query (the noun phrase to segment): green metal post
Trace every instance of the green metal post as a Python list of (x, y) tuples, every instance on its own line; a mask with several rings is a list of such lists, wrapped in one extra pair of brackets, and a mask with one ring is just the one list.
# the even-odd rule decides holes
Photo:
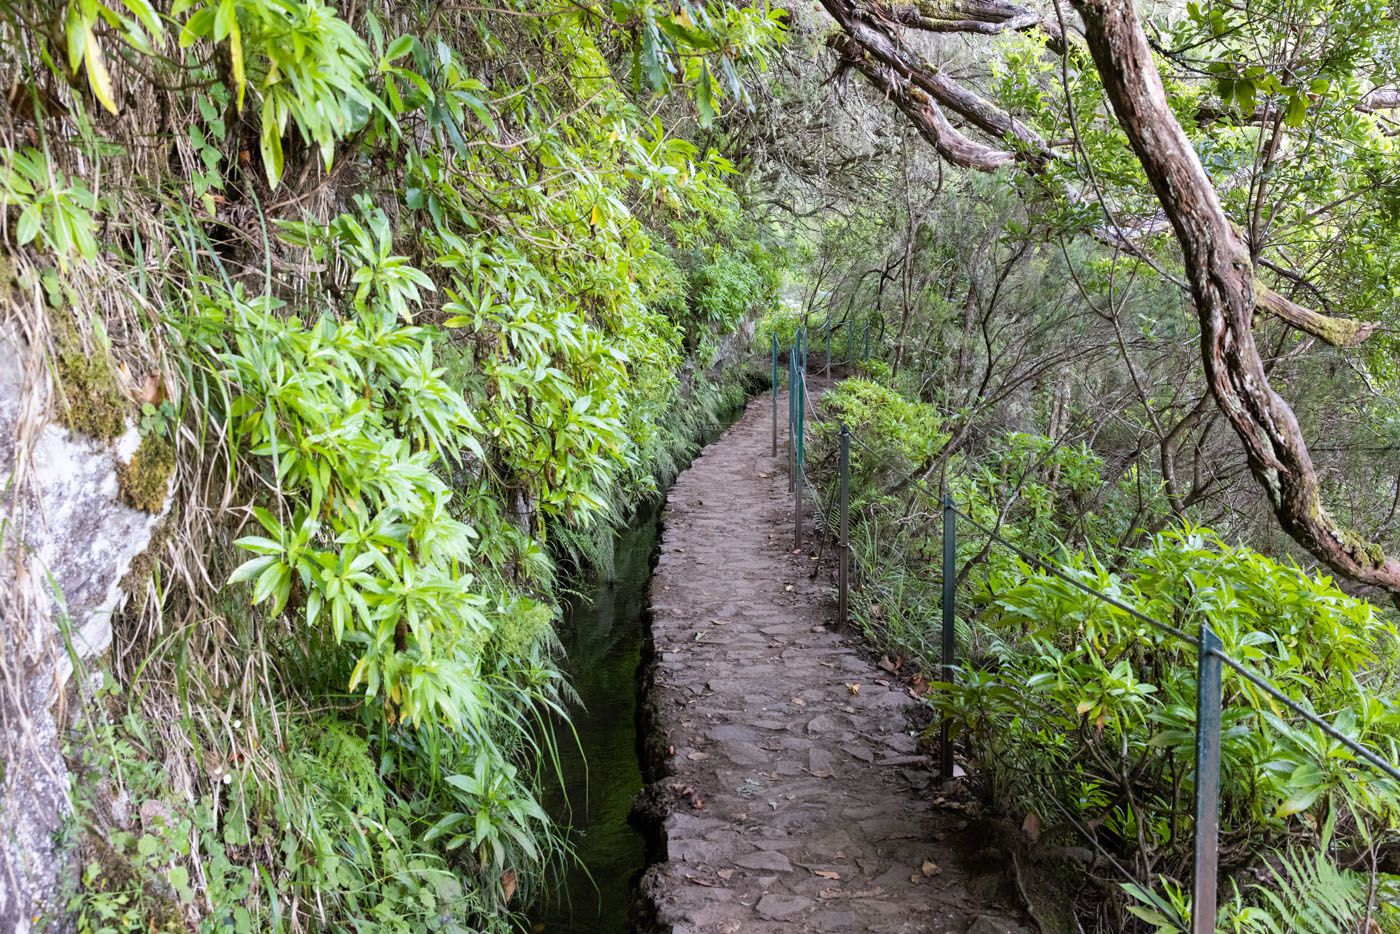
[(778, 365), (778, 340), (776, 333), (772, 336), (771, 355), (771, 366), (772, 370), (771, 383), (772, 407), (772, 456), (777, 457), (778, 422), (777, 405), (777, 398), (779, 390)]
[[(945, 682), (950, 684), (954, 682), (955, 644), (955, 604), (957, 548), (956, 541), (956, 513), (953, 498), (945, 492), (943, 500), (943, 576), (942, 599), (942, 676)], [(944, 780), (954, 777), (954, 764), (950, 720), (945, 717), (941, 724), (940, 735), (941, 773)]]
[(1223, 646), (1207, 621), (1203, 621), (1200, 628), (1199, 645), (1196, 738), (1195, 815), (1195, 839), (1192, 923), (1192, 934), (1214, 934), (1216, 929), (1219, 811), (1220, 755), (1222, 716), (1222, 664), (1220, 656)]
[(788, 356), (788, 421), (787, 448), (789, 492), (794, 489), (794, 458), (795, 454), (794, 427), (796, 410), (795, 365), (795, 337), (794, 345), (790, 346)]
[(797, 389), (796, 446), (794, 481), (795, 525), (794, 548), (802, 548), (802, 506), (803, 484), (803, 454), (805, 407), (805, 385), (799, 377)]
[(842, 423), (839, 435), (839, 521), (838, 554), (838, 618), (843, 625), (849, 623), (849, 580), (850, 548), (848, 539), (849, 533), (849, 470), (850, 431), (847, 425)]

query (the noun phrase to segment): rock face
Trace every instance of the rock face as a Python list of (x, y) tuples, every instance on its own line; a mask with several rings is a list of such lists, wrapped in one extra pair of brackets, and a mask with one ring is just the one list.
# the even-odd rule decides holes
[(27, 932), (39, 917), (55, 917), (63, 871), (57, 836), (69, 811), (68, 778), (59, 742), (61, 701), (73, 670), (72, 655), (83, 661), (105, 653), (112, 640), (111, 618), (124, 595), (120, 585), (134, 558), (146, 550), (161, 516), (131, 508), (120, 502), (118, 467), (130, 462), (140, 438), (133, 426), (111, 444), (83, 437), (62, 426), (53, 410), (49, 369), (42, 355), (12, 331), (0, 332), (0, 491), (0, 646), (0, 931)]

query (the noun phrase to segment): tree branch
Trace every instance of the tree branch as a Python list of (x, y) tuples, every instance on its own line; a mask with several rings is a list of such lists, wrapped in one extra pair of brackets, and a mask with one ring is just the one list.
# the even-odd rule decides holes
[[(864, 8), (858, 0), (822, 0), (823, 5), (844, 30), (828, 41), (841, 57), (843, 66), (856, 68), (905, 113), (929, 142), (953, 165), (992, 172), (1014, 161), (1035, 175), (1052, 160), (1061, 158), (1038, 133), (997, 106), (957, 83), (907, 49), (894, 30), (895, 16)], [(1284, 297), (1262, 283), (1257, 281), (1257, 308), (1333, 346), (1350, 346), (1366, 341), (1376, 326), (1319, 313)], [(994, 148), (971, 139), (949, 123), (944, 108), (997, 140), (1014, 142), (1014, 149)], [(955, 7), (993, 7), (1002, 5), (999, 0), (954, 0)], [(1125, 237), (1111, 238), (1137, 257), (1146, 259), (1144, 252)], [(1160, 218), (1151, 218), (1133, 224), (1134, 231), (1154, 230)], [(1068, 192), (1066, 196), (1078, 201), (1078, 193)]]
[(1181, 247), (1201, 327), (1202, 355), (1211, 392), (1244, 445), (1252, 474), (1264, 489), (1283, 528), (1314, 556), (1344, 576), (1400, 595), (1400, 562), (1352, 531), (1341, 527), (1322, 505), (1317, 475), (1296, 417), (1286, 402), (1272, 389), (1250, 327), (1257, 300), (1253, 266), (1188, 138), (1168, 106), (1162, 82), (1131, 0), (1072, 0), (1084, 20), (1088, 44), (1115, 112), (1143, 166)]

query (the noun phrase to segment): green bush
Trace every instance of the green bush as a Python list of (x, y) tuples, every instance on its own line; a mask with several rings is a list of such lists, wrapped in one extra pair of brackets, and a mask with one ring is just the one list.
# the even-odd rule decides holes
[[(1163, 501), (1133, 470), (1105, 485), (1103, 461), (1093, 450), (1028, 433), (1004, 432), (950, 456), (941, 410), (876, 383), (852, 377), (825, 394), (811, 461), (820, 503), (830, 503), (831, 451), (837, 420), (852, 426), (852, 541), (862, 583), (852, 602), (853, 617), (883, 649), (911, 660), (933, 682), (927, 698), (938, 713), (951, 721), (987, 798), (1001, 811), (1033, 815), (1070, 845), (1083, 845), (1076, 828), (1092, 828), (1093, 842), (1154, 887), (1128, 886), (1115, 911), (1123, 927), (1140, 920), (1172, 931), (1189, 913), (1197, 649), (1019, 558), (964, 522), (959, 532), (958, 680), (939, 683), (941, 574), (938, 464), (961, 510), (1027, 552), (1042, 556), (1081, 584), (1186, 631), (1192, 639), (1207, 619), (1230, 655), (1350, 737), (1393, 761), (1400, 746), (1400, 655), (1395, 624), (1374, 606), (1340, 592), (1332, 581), (1231, 544), (1207, 529), (1174, 526), (1145, 540), (1139, 531), (1144, 483), (1150, 506)], [(1400, 842), (1400, 787), (1226, 668), (1221, 841), (1222, 878), (1249, 877), (1228, 891), (1220, 923), (1230, 930), (1346, 930), (1400, 880), (1364, 869)], [(1384, 930), (1400, 929), (1392, 901), (1374, 915)]]
[[(174, 839), (131, 833), (94, 801), (79, 814), (77, 847), (110, 837), (120, 852), (84, 877), (71, 908), (93, 930), (199, 926), (240, 930), (502, 930), (561, 864), (568, 844), (538, 805), (569, 694), (558, 666), (559, 558), (597, 557), (628, 508), (673, 473), (697, 433), (743, 392), (737, 377), (708, 372), (728, 331), (775, 295), (781, 256), (764, 245), (733, 188), (734, 164), (687, 138), (687, 106), (707, 124), (743, 90), (715, 78), (761, 62), (784, 28), (776, 11), (725, 2), (687, 11), (646, 0), (611, 5), (609, 21), (567, 4), (541, 17), (485, 7), (441, 12), (385, 2), (331, 5), (321, 0), (179, 0), (160, 8), (136, 0), (68, 2), (49, 30), (27, 9), (0, 8), (18, 87), (55, 89), (14, 99), (42, 140), (0, 155), (0, 200), (25, 281), (53, 283), (120, 342), (111, 357), (152, 372), (157, 397), (142, 410), (142, 470), (123, 480), (127, 498), (153, 511), (164, 505), (167, 476), (178, 486), (152, 579), (133, 582), (154, 595), (116, 622), (120, 726), (93, 730), (90, 777), (119, 773), (120, 790), (151, 800), (179, 826)], [(109, 373), (65, 386), (136, 416)], [(83, 349), (60, 340), (57, 371), (79, 371)], [(93, 423), (109, 438), (121, 422), (108, 411)], [(60, 111), (76, 131), (45, 136)], [(149, 137), (150, 125), (188, 128)]]

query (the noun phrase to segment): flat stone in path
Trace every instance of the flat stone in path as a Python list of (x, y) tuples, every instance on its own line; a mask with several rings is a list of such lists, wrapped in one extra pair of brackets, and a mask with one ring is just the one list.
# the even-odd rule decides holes
[(966, 821), (931, 804), (929, 773), (907, 724), (913, 701), (904, 686), (870, 663), (850, 637), (836, 630), (830, 585), (807, 553), (792, 554), (792, 502), (782, 458), (771, 458), (770, 397), (764, 395), (675, 482), (664, 513), (661, 552), (650, 592), (655, 656), (647, 700), (652, 720), (649, 743), (664, 773), (645, 793), (653, 808), (663, 809), (667, 861), (649, 868), (641, 887), (659, 929), (682, 934), (763, 934), (767, 932), (1027, 932), (1004, 877), (964, 871), (947, 841)]

